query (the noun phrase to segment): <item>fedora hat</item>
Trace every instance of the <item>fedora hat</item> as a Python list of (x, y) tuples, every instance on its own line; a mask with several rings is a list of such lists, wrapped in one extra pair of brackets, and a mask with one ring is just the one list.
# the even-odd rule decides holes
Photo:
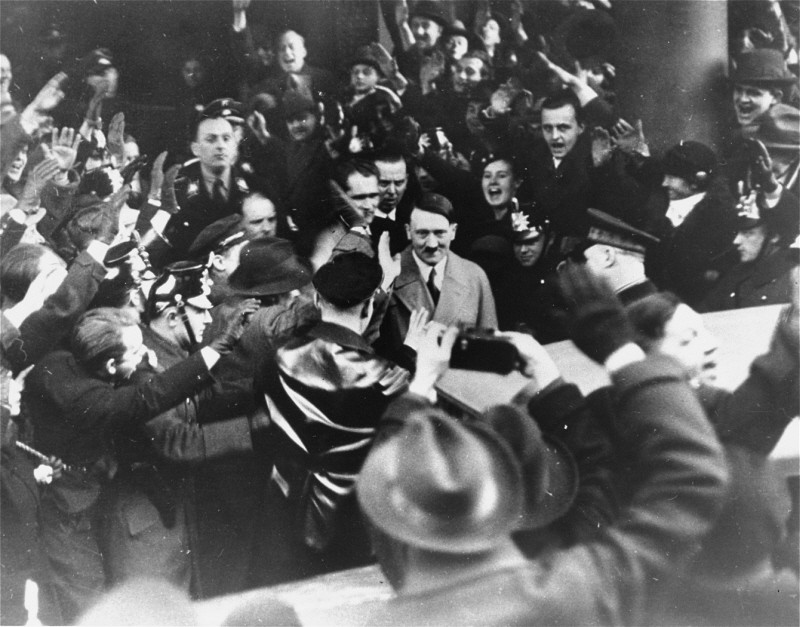
[(441, 2), (430, 0), (418, 0), (411, 9), (409, 17), (413, 19), (413, 17), (423, 17), (439, 24), (444, 29), (450, 24)]
[(364, 464), (356, 484), (358, 499), (363, 512), (373, 524), (389, 536), (416, 547), (439, 552), (466, 554), (489, 550), (508, 538), (518, 523), (523, 508), (523, 495), (520, 467), (506, 443), (486, 425), (462, 423), (419, 399), (411, 402), (402, 423), (390, 433), (378, 438)]
[(752, 138), (760, 140), (767, 148), (771, 152), (775, 150), (796, 153), (800, 150), (800, 110), (788, 105), (780, 103), (775, 105), (759, 119), (760, 123)]
[(485, 51), (485, 45), (483, 41), (475, 32), (468, 30), (461, 20), (456, 19), (445, 28), (442, 37), (445, 41), (451, 37), (455, 37), (457, 36), (464, 37), (467, 41), (469, 50), (476, 50)]
[(535, 420), (520, 409), (512, 405), (499, 405), (484, 411), (483, 418), (487, 423), (510, 447), (521, 467), (525, 496), (523, 511), (517, 522), (516, 530), (532, 530), (544, 527), (563, 516), (571, 507), (578, 489), (578, 471), (576, 462), (567, 447), (556, 438), (542, 434)]
[(248, 296), (269, 296), (283, 294), (310, 284), (312, 273), (310, 266), (305, 260), (295, 254), (291, 243), (283, 238), (265, 237), (250, 242), (241, 249), (239, 265), (229, 277), (229, 284), (236, 294)]
[(736, 59), (736, 66), (731, 77), (732, 83), (770, 86), (781, 85), (789, 85), (797, 82), (798, 78), (788, 70), (781, 51), (770, 49), (756, 49), (742, 53)]

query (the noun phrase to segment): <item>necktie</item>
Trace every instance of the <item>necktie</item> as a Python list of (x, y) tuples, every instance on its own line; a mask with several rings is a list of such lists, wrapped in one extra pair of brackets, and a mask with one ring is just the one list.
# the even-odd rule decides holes
[(215, 205), (224, 205), (227, 201), (224, 191), (224, 185), (221, 179), (216, 179), (214, 183), (213, 188), (212, 197)]
[(427, 287), (432, 298), (435, 307), (437, 305), (439, 300), (440, 292), (435, 283), (436, 273), (435, 268), (433, 268), (430, 273), (427, 283)]

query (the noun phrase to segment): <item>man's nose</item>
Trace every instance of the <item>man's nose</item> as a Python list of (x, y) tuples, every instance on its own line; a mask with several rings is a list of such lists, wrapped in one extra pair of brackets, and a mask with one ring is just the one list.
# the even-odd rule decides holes
[(435, 236), (431, 234), (431, 235), (427, 236), (425, 243), (426, 247), (438, 247), (438, 241)]

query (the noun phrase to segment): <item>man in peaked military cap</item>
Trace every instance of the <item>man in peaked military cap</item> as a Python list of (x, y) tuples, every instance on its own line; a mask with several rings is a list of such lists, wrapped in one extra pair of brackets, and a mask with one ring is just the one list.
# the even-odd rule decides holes
[(211, 283), (210, 292), (208, 298), (214, 305), (218, 305), (232, 293), (228, 285), (229, 278), (239, 265), (239, 256), (242, 248), (247, 242), (244, 231), (241, 225), (241, 218), (237, 213), (218, 220), (205, 228), (194, 241), (188, 252), (190, 258), (205, 263)]
[(604, 279), (614, 291), (624, 305), (657, 291), (656, 286), (645, 275), (645, 255), (649, 247), (660, 243), (657, 238), (601, 211), (590, 208), (588, 212), (590, 224), (583, 253), (587, 267), (593, 274)]

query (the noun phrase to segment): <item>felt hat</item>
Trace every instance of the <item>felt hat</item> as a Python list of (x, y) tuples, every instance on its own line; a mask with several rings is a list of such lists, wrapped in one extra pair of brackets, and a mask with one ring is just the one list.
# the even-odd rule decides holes
[(454, 20), (453, 22), (447, 25), (443, 32), (442, 39), (445, 41), (451, 37), (459, 36), (463, 37), (467, 40), (469, 50), (476, 50), (485, 51), (485, 45), (482, 39), (474, 32), (467, 29), (461, 20)]
[(520, 467), (508, 445), (491, 429), (479, 423), (469, 424), (458, 421), (441, 410), (421, 401), (409, 403), (401, 425), (376, 441), (365, 462), (356, 483), (357, 496), (363, 512), (375, 526), (391, 537), (416, 547), (440, 552), (466, 554), (487, 551), (507, 539), (518, 523), (523, 510), (524, 494)]
[(785, 104), (780, 103), (775, 105), (765, 114), (758, 119), (760, 123), (752, 138), (761, 141), (771, 153), (775, 151), (785, 151), (796, 153), (800, 150), (800, 110)]
[(447, 27), (449, 23), (447, 16), (441, 2), (429, 0), (419, 0), (413, 4), (408, 18), (421, 17), (426, 18), (439, 24), (443, 29)]
[(681, 177), (691, 182), (702, 182), (707, 180), (716, 172), (718, 165), (717, 157), (711, 148), (699, 142), (693, 141), (681, 141), (669, 149), (664, 156), (662, 164), (664, 173)]
[(731, 75), (731, 81), (736, 84), (742, 84), (759, 86), (778, 86), (795, 84), (799, 79), (787, 69), (783, 54), (778, 50), (761, 48), (742, 53), (735, 59), (736, 66)]
[(370, 66), (375, 69), (379, 76), (383, 77), (385, 76), (377, 57), (375, 53), (370, 45), (363, 45), (358, 48), (348, 64), (348, 68), (351, 68), (356, 65), (361, 64)]
[(249, 296), (270, 296), (282, 294), (304, 287), (310, 282), (312, 273), (309, 264), (295, 253), (291, 242), (282, 238), (264, 237), (249, 242), (241, 249), (239, 265), (230, 276), (228, 281), (229, 285), (237, 294)]

